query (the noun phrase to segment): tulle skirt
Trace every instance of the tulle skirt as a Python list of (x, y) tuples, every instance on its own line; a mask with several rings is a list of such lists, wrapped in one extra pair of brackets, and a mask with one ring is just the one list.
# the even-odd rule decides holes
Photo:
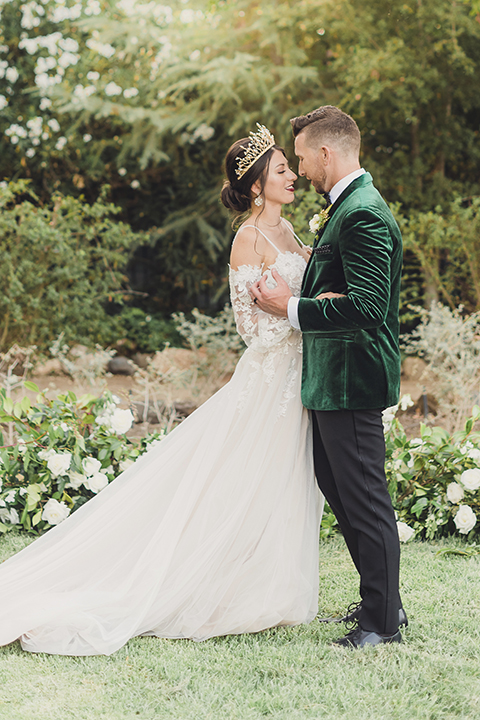
[(316, 617), (318, 597), (318, 534), (323, 501), (314, 479), (309, 418), (300, 401), (301, 355), (295, 347), (286, 346), (283, 352), (268, 356), (249, 348), (242, 357), (231, 381), (163, 440), (69, 518), (0, 566), (0, 645), (20, 638), (23, 650), (70, 655), (112, 654), (134, 636), (144, 635), (201, 640), (220, 635), (257, 632), (273, 626), (306, 623)]

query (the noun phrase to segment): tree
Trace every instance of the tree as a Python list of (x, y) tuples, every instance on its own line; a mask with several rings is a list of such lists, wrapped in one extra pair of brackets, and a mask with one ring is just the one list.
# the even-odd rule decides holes
[(226, 284), (225, 268), (231, 236), (228, 217), (218, 202), (224, 153), (234, 139), (248, 134), (258, 120), (266, 123), (293, 156), (288, 118), (322, 104), (336, 103), (356, 117), (363, 135), (363, 162), (388, 200), (402, 203), (403, 212), (432, 210), (440, 201), (446, 208), (452, 191), (467, 197), (479, 193), (478, 165), (480, 26), (471, 2), (456, 0), (345, 0), (307, 0), (261, 3), (256, 0), (176, 0), (168, 6), (124, 0), (86, 0), (85, 4), (47, 0), (41, 4), (3, 1), (4, 80), (0, 80), (0, 102), (5, 105), (0, 173), (31, 178), (40, 197), (46, 198), (55, 188), (94, 201), (102, 183), (109, 182), (113, 200), (123, 208), (123, 219), (150, 232), (151, 243), (139, 249), (129, 271), (135, 288), (149, 293), (148, 308), (168, 312), (197, 305), (213, 308), (223, 303)]

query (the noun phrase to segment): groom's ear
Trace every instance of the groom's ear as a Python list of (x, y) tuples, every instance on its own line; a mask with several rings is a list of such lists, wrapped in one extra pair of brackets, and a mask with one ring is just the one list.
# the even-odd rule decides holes
[(322, 145), (319, 151), (319, 156), (323, 164), (326, 166), (330, 164), (332, 160), (332, 154), (333, 156), (332, 150), (329, 146), (323, 145)]

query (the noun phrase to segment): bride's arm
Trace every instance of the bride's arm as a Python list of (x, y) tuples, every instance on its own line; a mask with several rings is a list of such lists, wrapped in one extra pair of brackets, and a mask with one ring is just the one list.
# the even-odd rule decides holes
[(238, 332), (248, 347), (258, 335), (258, 316), (261, 311), (253, 302), (249, 292), (250, 286), (262, 276), (264, 264), (264, 257), (260, 254), (255, 230), (246, 227), (236, 237), (232, 246), (230, 258), (230, 272), (229, 276), (231, 301)]
[(258, 242), (257, 246), (254, 245), (255, 229), (248, 238), (247, 229), (235, 239), (231, 254), (230, 277), (230, 285), (231, 301), (238, 331), (247, 346), (255, 343), (256, 348), (263, 351), (268, 349), (283, 341), (293, 330), (289, 324), (279, 323), (278, 318), (261, 310), (255, 302), (249, 291), (252, 285), (265, 275), (272, 281), (272, 273), (268, 269), (265, 274), (266, 256), (261, 254), (265, 249), (266, 243)]

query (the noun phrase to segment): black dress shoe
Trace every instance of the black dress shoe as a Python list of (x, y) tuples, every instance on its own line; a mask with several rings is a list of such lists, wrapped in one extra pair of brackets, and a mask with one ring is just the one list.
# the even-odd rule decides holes
[[(342, 618), (319, 618), (319, 622), (331, 622), (338, 623), (343, 622), (347, 624), (356, 623), (359, 621), (363, 603), (359, 602), (360, 603), (352, 604), (348, 607), (347, 612)], [(399, 627), (408, 627), (408, 619), (405, 611), (402, 606), (399, 610), (399, 621), (398, 623)]]
[(354, 630), (350, 631), (347, 635), (333, 642), (333, 644), (351, 649), (356, 648), (363, 648), (367, 646), (375, 646), (383, 644), (396, 643), (402, 643), (402, 637), (400, 632), (398, 629), (393, 635), (381, 635), (375, 632), (363, 630), (361, 626), (357, 626)]

